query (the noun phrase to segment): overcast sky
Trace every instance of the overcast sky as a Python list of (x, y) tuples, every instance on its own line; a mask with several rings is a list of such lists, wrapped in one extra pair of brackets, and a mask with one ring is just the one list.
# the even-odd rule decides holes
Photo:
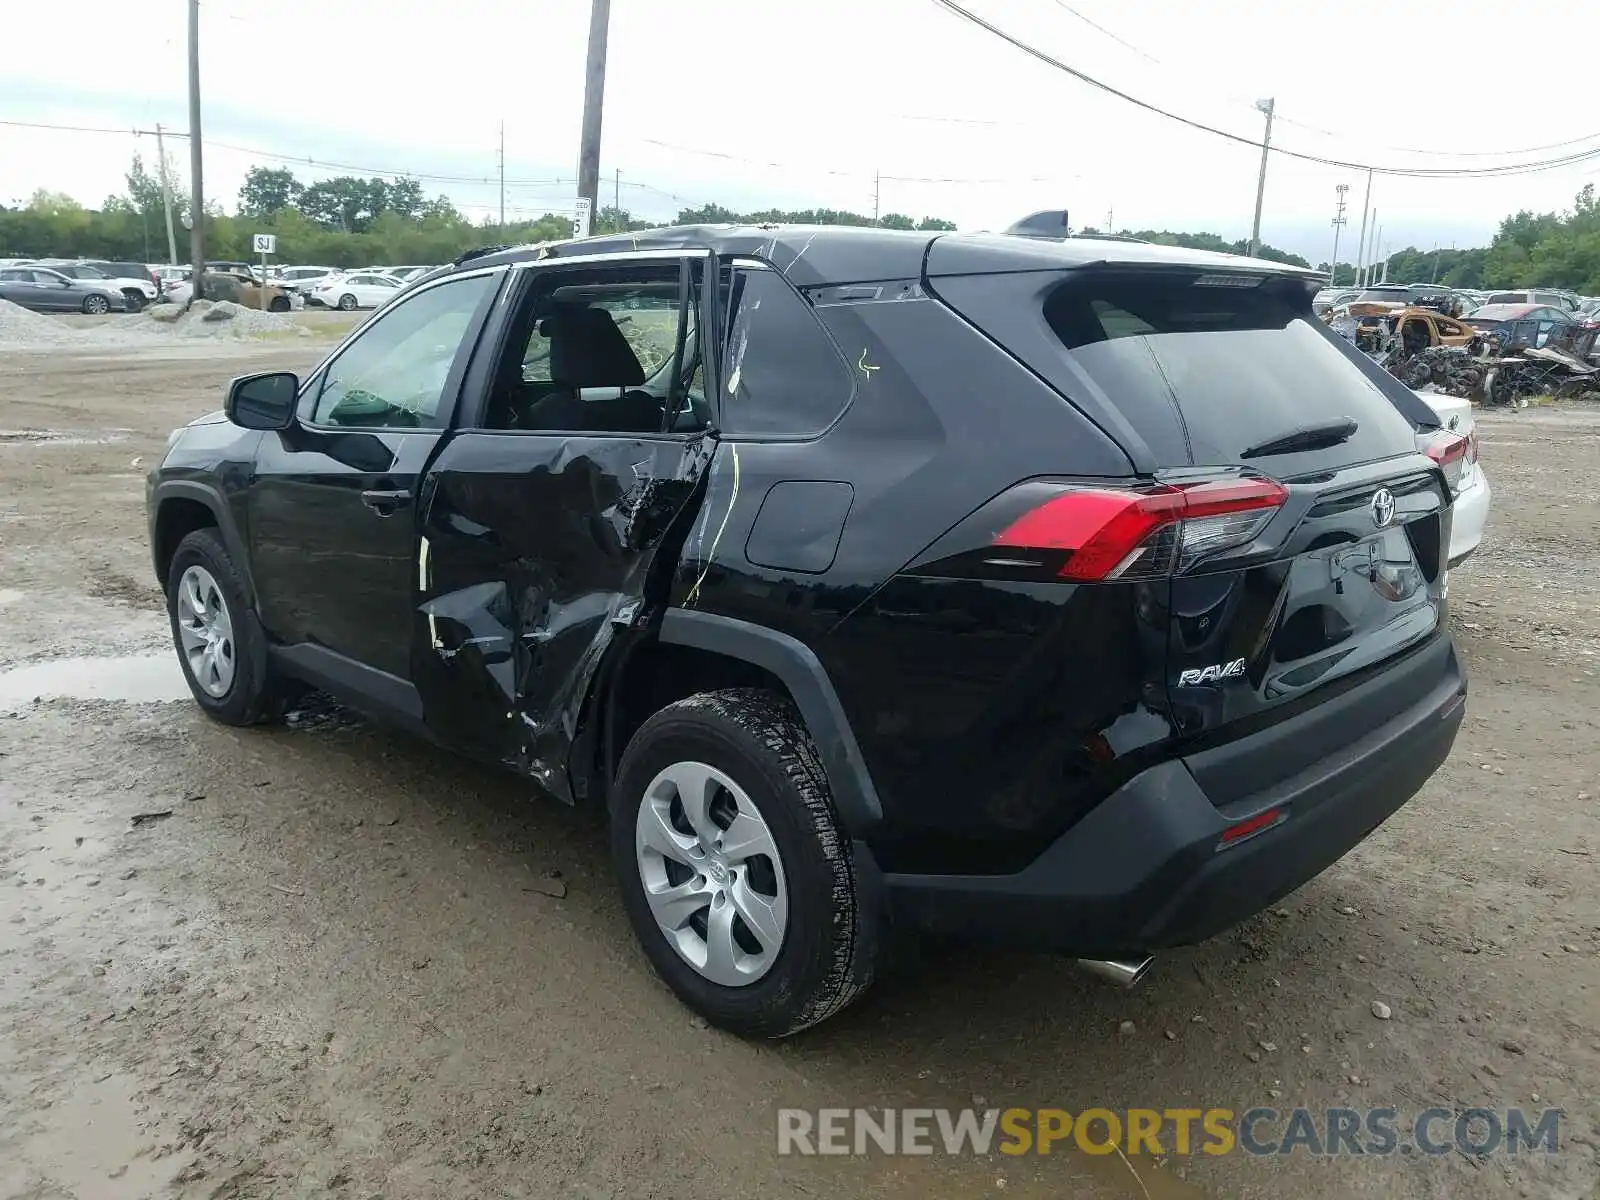
[[(1075, 225), (1162, 228), (1248, 236), (1260, 152), (1156, 117), (1048, 67), (927, 0), (613, 0), (602, 163), (606, 204), (619, 168), (623, 207), (668, 220), (684, 205), (713, 200), (735, 208), (828, 206), (871, 212), (876, 171), (881, 173), (881, 211), (946, 217), (969, 229), (997, 228), (1038, 207), (1068, 207)], [(1554, 157), (1540, 148), (1600, 133), (1590, 72), (1554, 69), (1552, 30), (1593, 46), (1600, 19), (1589, 3), (1555, 3), (1526, 18), (1500, 0), (1354, 7), (1285, 0), (1068, 0), (962, 0), (992, 23), (1122, 90), (1208, 124), (1259, 139), (1258, 97), (1276, 97), (1275, 145), (1332, 158), (1395, 166), (1479, 166)], [(498, 209), (497, 142), (504, 121), (508, 217), (571, 208), (589, 5), (581, 0), (207, 0), (201, 5), (205, 139), (294, 158), (302, 181), (348, 171), (307, 165), (304, 159), (417, 175), (477, 219)], [(0, 82), (0, 120), (186, 131), (185, 0), (79, 0), (27, 5), (5, 4), (6, 67)], [(1567, 208), (1579, 187), (1600, 177), (1600, 158), (1542, 174), (1451, 180), (1377, 178), (1372, 197), (1387, 247), (1484, 244), (1508, 212)], [(0, 202), (17, 203), (42, 186), (94, 205), (118, 190), (135, 150), (154, 160), (153, 138), (0, 127)], [(1267, 183), (1262, 238), (1323, 261), (1331, 249), (1335, 184), (1351, 185), (1341, 259), (1358, 234), (1366, 173), (1272, 156)], [(206, 190), (231, 210), (248, 166), (289, 164), (207, 144)], [(187, 177), (187, 146), (172, 145)]]

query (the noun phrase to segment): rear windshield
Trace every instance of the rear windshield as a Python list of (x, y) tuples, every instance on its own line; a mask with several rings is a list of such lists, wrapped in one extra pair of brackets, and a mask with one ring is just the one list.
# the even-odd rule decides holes
[[(1247, 461), (1276, 474), (1378, 459), (1414, 450), (1413, 426), (1352, 358), (1352, 354), (1312, 314), (1302, 285), (1297, 280), (1268, 278), (1242, 287), (1216, 284), (1242, 277), (1140, 272), (1075, 278), (1052, 293), (1045, 304), (1045, 319), (1079, 364), (1166, 465), (1227, 465)], [(1330, 449), (1245, 459), (1246, 449), (1297, 430), (1345, 418), (1358, 422), (1354, 436)]]
[(1492, 294), (1487, 300), (1485, 304), (1525, 304), (1530, 302), (1528, 293), (1512, 292)]

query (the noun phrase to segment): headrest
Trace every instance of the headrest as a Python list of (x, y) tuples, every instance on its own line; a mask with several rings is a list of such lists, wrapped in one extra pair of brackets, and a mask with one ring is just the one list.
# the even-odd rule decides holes
[(550, 340), (550, 367), (553, 382), (572, 388), (603, 387), (635, 388), (645, 382), (645, 373), (638, 359), (609, 312), (601, 308), (566, 306), (557, 309), (540, 323), (540, 332)]

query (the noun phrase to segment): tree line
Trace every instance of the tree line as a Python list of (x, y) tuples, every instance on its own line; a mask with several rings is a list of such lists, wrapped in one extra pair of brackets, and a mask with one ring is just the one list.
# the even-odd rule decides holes
[[(343, 265), (445, 262), (478, 245), (556, 240), (570, 236), (570, 217), (553, 213), (509, 223), (472, 222), (443, 195), (427, 196), (417, 179), (340, 176), (304, 184), (289, 169), (254, 167), (247, 174), (233, 214), (212, 203), (204, 214), (208, 258), (250, 259), (253, 233), (275, 233), (280, 261)], [(1580, 190), (1570, 211), (1561, 213), (1521, 211), (1503, 220), (1489, 247), (1431, 250), (1409, 247), (1388, 256), (1386, 278), (1393, 282), (1435, 281), (1458, 288), (1547, 286), (1600, 295), (1600, 206), (1593, 183)], [(85, 257), (154, 262), (166, 259), (166, 223), (159, 176), (136, 154), (125, 177), (126, 189), (92, 210), (60, 192), (40, 191), (19, 208), (0, 207), (0, 257)], [(713, 203), (679, 211), (675, 223), (786, 223), (835, 224), (935, 231), (956, 229), (948, 219), (892, 213), (873, 216), (826, 208), (740, 212)], [(1155, 243), (1235, 254), (1245, 253), (1249, 244), (1212, 234), (1146, 229), (1121, 233)], [(621, 208), (606, 205), (595, 215), (594, 232), (625, 232), (657, 225)], [(176, 186), (171, 200), (179, 262), (188, 261), (188, 196)], [(1263, 244), (1261, 258), (1309, 267), (1306, 258)], [(1353, 283), (1354, 265), (1341, 261), (1334, 282)]]
[[(251, 235), (267, 232), (276, 236), (276, 259), (347, 267), (376, 263), (439, 263), (486, 244), (558, 240), (571, 236), (571, 218), (553, 213), (508, 223), (472, 222), (443, 195), (426, 196), (418, 180), (339, 176), (305, 185), (288, 169), (255, 167), (248, 171), (233, 214), (212, 203), (204, 214), (207, 254), (210, 260), (252, 260)], [(157, 262), (167, 258), (166, 217), (159, 177), (135, 154), (122, 194), (108, 197), (99, 209), (89, 209), (63, 193), (41, 190), (19, 208), (0, 207), (0, 257), (80, 257)], [(679, 211), (675, 223), (754, 222), (828, 223), (901, 229), (955, 230), (947, 219), (890, 213), (875, 222), (871, 216), (831, 209), (740, 213), (714, 204)], [(595, 233), (627, 232), (661, 225), (608, 205), (597, 212), (592, 227)], [(189, 201), (176, 190), (171, 198), (179, 262), (188, 262)]]
[[(1464, 249), (1407, 247), (1387, 257), (1387, 273), (1379, 276), (1396, 283), (1437, 282), (1454, 288), (1493, 289), (1532, 287), (1560, 288), (1586, 295), (1600, 295), (1600, 201), (1591, 182), (1578, 191), (1571, 211), (1536, 213), (1525, 209), (1503, 219), (1490, 246)], [(1354, 264), (1340, 262), (1335, 283), (1354, 283)], [(1317, 269), (1327, 271), (1329, 263), (1321, 262)]]

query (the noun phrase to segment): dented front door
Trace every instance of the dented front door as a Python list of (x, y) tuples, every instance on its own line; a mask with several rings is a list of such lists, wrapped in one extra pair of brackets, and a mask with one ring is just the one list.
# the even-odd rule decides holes
[(413, 677), (421, 694), (425, 721), (447, 744), (534, 775), (556, 795), (570, 799), (567, 754), (589, 683), (616, 630), (628, 627), (640, 612), (650, 565), (672, 521), (690, 498), (713, 445), (709, 434), (692, 439), (464, 431), (447, 444), (430, 472), (418, 557), (419, 627), (413, 641)]

